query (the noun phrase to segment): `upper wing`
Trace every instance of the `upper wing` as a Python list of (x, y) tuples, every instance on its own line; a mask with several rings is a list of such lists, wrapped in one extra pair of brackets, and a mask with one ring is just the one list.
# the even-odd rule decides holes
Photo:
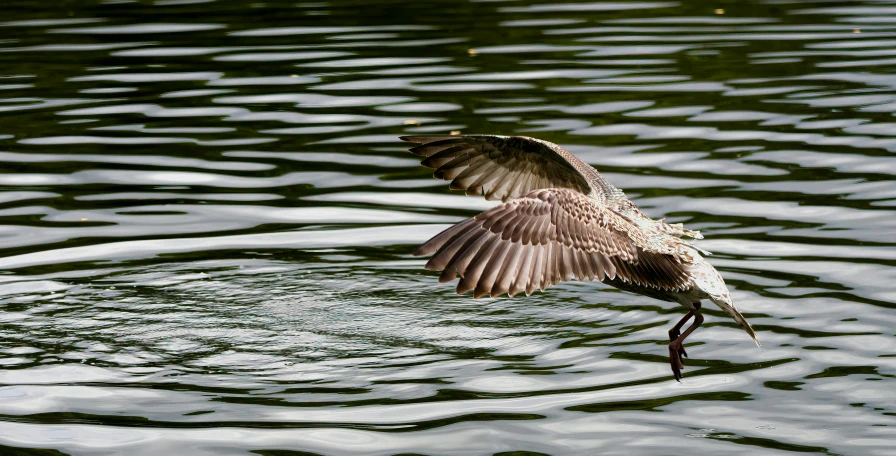
[(416, 251), (415, 255), (434, 254), (425, 267), (431, 270), (443, 270), (440, 282), (452, 281), (458, 273), (462, 278), (457, 287), (458, 293), (474, 290), (474, 296), (528, 293), (571, 279), (618, 279), (641, 286), (664, 290), (684, 290), (690, 285), (685, 263), (688, 259), (682, 254), (676, 237), (668, 236), (668, 245), (647, 244), (637, 235), (640, 229), (612, 211), (606, 209), (592, 198), (572, 190), (555, 188), (534, 191), (452, 226), (430, 240)]
[(544, 188), (568, 188), (587, 195), (593, 192), (600, 194), (622, 194), (619, 190), (604, 180), (596, 170), (556, 144), (531, 138), (518, 136), (468, 135), (451, 136), (403, 136), (402, 140), (422, 144), (409, 150), (414, 153), (427, 158), (421, 162), (425, 166), (436, 169), (434, 177), (451, 181), (450, 188), (457, 190), (465, 189), (467, 195), (483, 194), (488, 200), (499, 199), (503, 201), (515, 198), (532, 190)]

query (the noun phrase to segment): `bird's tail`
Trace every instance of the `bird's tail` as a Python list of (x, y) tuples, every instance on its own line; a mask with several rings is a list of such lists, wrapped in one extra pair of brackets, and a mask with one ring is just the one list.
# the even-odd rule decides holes
[(731, 301), (730, 296), (711, 296), (710, 298), (713, 302), (730, 316), (747, 332), (757, 345), (761, 348), (761, 345), (753, 329), (747, 320), (736, 308)]
[(714, 303), (730, 316), (746, 331), (759, 347), (761, 347), (755, 332), (748, 321), (737, 309), (734, 305), (726, 285), (720, 274), (707, 262), (700, 256), (695, 254), (696, 261), (694, 262), (691, 270), (692, 278), (696, 286), (706, 293)]

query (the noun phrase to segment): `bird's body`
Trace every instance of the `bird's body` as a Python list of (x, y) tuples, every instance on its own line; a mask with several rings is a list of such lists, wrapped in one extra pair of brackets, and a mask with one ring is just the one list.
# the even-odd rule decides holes
[[(676, 379), (680, 378), (682, 342), (702, 321), (700, 301), (708, 298), (731, 316), (759, 344), (750, 325), (734, 306), (722, 277), (684, 237), (701, 239), (701, 233), (647, 217), (617, 188), (604, 179), (597, 171), (560, 146), (533, 138), (484, 135), (458, 136), (407, 136), (400, 139), (422, 145), (411, 148), (412, 152), (425, 158), (421, 164), (436, 169), (434, 177), (451, 181), (450, 189), (465, 190), (468, 195), (484, 194), (487, 199), (501, 199), (502, 204), (455, 225), (435, 236), (417, 250), (414, 255), (433, 255), (426, 265), (426, 269), (442, 271), (440, 282), (448, 282), (460, 276), (457, 293), (473, 291), (474, 297), (525, 294), (544, 289), (564, 280), (597, 280), (618, 288), (658, 299), (681, 303), (689, 312), (670, 332), (670, 358)], [(693, 316), (697, 322), (679, 336), (680, 327)]]

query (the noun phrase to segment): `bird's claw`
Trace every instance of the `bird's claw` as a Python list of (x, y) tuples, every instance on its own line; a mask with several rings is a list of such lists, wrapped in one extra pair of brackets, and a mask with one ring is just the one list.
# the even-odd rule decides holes
[(669, 346), (671, 368), (674, 376), (676, 380), (680, 382), (682, 377), (681, 372), (684, 368), (683, 364), (681, 360), (681, 354), (684, 353), (683, 347), (672, 342)]
[[(680, 337), (680, 331), (678, 331), (674, 329), (673, 329), (669, 331), (670, 342), (673, 342)], [(681, 356), (688, 357), (688, 356), (683, 346), (681, 346), (681, 347), (678, 351), (679, 355)]]

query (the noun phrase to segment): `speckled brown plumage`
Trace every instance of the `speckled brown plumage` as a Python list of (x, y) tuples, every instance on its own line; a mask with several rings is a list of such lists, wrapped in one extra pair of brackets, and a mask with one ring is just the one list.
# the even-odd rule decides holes
[(689, 279), (680, 260), (673, 256), (646, 249), (627, 233), (635, 227), (606, 210), (592, 198), (565, 188), (532, 190), (516, 199), (482, 213), (437, 235), (417, 250), (416, 255), (434, 254), (425, 267), (432, 270), (443, 270), (441, 281), (451, 281), (458, 275), (462, 276), (457, 291), (461, 293), (473, 290), (475, 298), (487, 294), (493, 297), (508, 292), (511, 296), (524, 291), (529, 295), (536, 289), (542, 290), (563, 280), (600, 280), (617, 278), (637, 285), (671, 291), (682, 291), (688, 287)]
[(456, 136), (407, 136), (400, 139), (420, 144), (409, 151), (424, 157), (423, 165), (435, 169), (434, 177), (450, 181), (450, 189), (465, 190), (467, 195), (483, 195), (488, 199), (500, 199), (503, 203), (472, 218), (462, 221), (432, 238), (416, 251), (415, 255), (432, 255), (425, 268), (441, 271), (440, 282), (449, 282), (460, 276), (457, 293), (473, 291), (474, 297), (535, 292), (566, 280), (597, 280), (622, 289), (681, 304), (689, 310), (688, 316), (670, 332), (670, 338), (690, 316), (695, 316), (696, 323), (670, 343), (670, 355), (676, 379), (680, 378), (682, 340), (704, 320), (699, 313), (701, 299), (710, 299), (739, 323), (758, 344), (755, 334), (747, 321), (735, 308), (721, 276), (684, 237), (702, 239), (700, 232), (687, 230), (681, 225), (650, 219), (620, 190), (604, 179), (598, 171), (558, 145), (532, 138), (483, 135), (460, 135)]

